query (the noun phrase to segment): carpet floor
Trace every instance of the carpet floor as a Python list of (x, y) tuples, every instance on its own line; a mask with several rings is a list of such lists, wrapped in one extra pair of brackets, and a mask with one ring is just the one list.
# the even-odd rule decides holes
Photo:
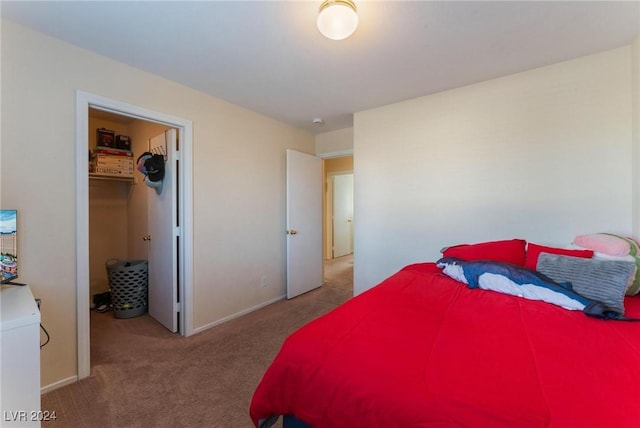
[(115, 319), (112, 313), (91, 313), (91, 376), (41, 396), (42, 409), (56, 412), (57, 420), (43, 423), (42, 427), (71, 428), (119, 427), (202, 427), (249, 428), (253, 426), (248, 411), (252, 395), (264, 372), (279, 350), (282, 343), (289, 334), (316, 317), (329, 311), (353, 296), (353, 256), (347, 256), (325, 262), (325, 282), (322, 287), (290, 300), (283, 300), (190, 337), (184, 337), (171, 333), (146, 314), (135, 318)]

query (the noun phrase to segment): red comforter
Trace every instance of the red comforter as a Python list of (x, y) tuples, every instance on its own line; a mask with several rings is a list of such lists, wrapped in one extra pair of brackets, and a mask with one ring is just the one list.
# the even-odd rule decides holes
[[(570, 311), (550, 304), (467, 287), (441, 274), (433, 263), (408, 266), (380, 284), (305, 326), (288, 338), (256, 390), (249, 410), (254, 423), (271, 415), (292, 414), (314, 427), (503, 427), (622, 428), (640, 427), (640, 322), (605, 321), (588, 317), (579, 311)], [(625, 300), (626, 316), (640, 317), (640, 296)]]

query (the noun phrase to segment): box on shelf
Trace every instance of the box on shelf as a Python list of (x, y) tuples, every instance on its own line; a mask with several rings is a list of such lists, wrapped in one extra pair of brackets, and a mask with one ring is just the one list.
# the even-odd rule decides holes
[(97, 146), (100, 146), (108, 148), (115, 148), (115, 132), (111, 130), (104, 128), (97, 128), (97, 138), (96, 140)]
[(129, 169), (124, 169), (116, 166), (102, 165), (95, 165), (93, 169), (94, 169), (94, 172), (99, 173), (125, 174), (133, 176), (134, 171)]
[(129, 136), (121, 135), (117, 135), (115, 145), (116, 149), (131, 151), (131, 140)]
[(93, 162), (97, 164), (112, 165), (116, 165), (127, 166), (133, 168), (133, 157), (126, 157), (114, 155), (102, 154), (96, 154), (93, 159)]
[(125, 156), (132, 157), (133, 153), (129, 150), (113, 148), (98, 146), (95, 150), (93, 154), (94, 156), (98, 154), (104, 154), (118, 156)]
[(133, 178), (134, 176), (133, 170), (129, 171), (125, 171), (117, 168), (107, 167), (99, 167), (97, 165), (94, 169), (94, 173), (106, 176), (114, 177)]
[(97, 174), (109, 176), (133, 178), (134, 174), (134, 163), (132, 157), (119, 155), (109, 154), (96, 151), (93, 155), (91, 164), (92, 166), (90, 170)]

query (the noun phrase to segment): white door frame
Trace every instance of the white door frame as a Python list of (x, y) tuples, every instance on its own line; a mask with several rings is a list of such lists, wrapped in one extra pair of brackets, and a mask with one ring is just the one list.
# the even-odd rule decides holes
[(178, 202), (181, 221), (179, 288), (180, 296), (180, 335), (187, 336), (193, 334), (193, 214), (192, 175), (193, 125), (191, 121), (78, 90), (76, 94), (76, 272), (78, 380), (90, 375), (90, 302), (89, 279), (89, 196), (87, 163), (89, 122), (89, 107), (152, 122), (160, 123), (178, 129), (180, 140), (180, 151), (179, 192), (180, 198)]

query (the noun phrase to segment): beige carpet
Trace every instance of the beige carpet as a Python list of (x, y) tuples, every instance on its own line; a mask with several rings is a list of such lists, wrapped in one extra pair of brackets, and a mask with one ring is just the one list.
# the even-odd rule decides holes
[(312, 319), (334, 308), (352, 296), (353, 260), (351, 255), (325, 263), (325, 283), (322, 287), (291, 300), (281, 301), (247, 315), (187, 338), (172, 334), (147, 315), (129, 319), (114, 319), (112, 313), (91, 313), (91, 376), (74, 384), (63, 387), (42, 396), (42, 410), (56, 411), (56, 422), (43, 423), (43, 427), (216, 427), (235, 428), (252, 427), (248, 412), (249, 405), (253, 392), (266, 368), (275, 356), (286, 336)]

